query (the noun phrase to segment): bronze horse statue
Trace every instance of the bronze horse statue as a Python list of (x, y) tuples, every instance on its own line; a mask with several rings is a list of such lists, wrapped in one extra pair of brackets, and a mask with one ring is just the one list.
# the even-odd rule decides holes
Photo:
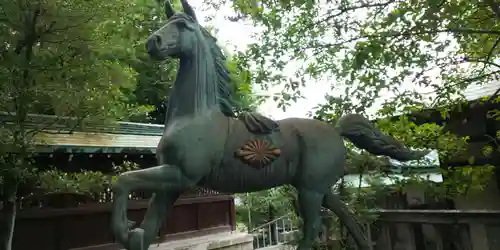
[[(384, 155), (401, 161), (416, 160), (428, 153), (410, 150), (390, 136), (383, 134), (361, 115), (351, 114), (340, 118), (334, 126), (318, 120), (297, 118), (284, 119), (277, 122), (256, 113), (246, 113), (236, 116), (231, 98), (232, 84), (223, 54), (214, 37), (198, 23), (194, 10), (185, 0), (181, 1), (184, 12), (175, 12), (168, 0), (164, 4), (167, 23), (147, 39), (146, 46), (149, 55), (156, 60), (164, 60), (170, 57), (179, 59), (180, 63), (176, 79), (170, 94), (164, 132), (156, 151), (158, 166), (124, 173), (118, 177), (113, 186), (114, 198), (112, 222), (112, 229), (117, 241), (129, 250), (148, 250), (169, 210), (182, 193), (197, 186), (230, 193), (252, 192), (289, 184), (297, 189), (300, 214), (303, 220), (303, 237), (298, 245), (298, 250), (309, 250), (320, 231), (320, 210), (322, 206), (332, 210), (346, 227), (360, 249), (368, 250), (370, 246), (360, 226), (337, 194), (331, 192), (331, 188), (344, 174), (344, 166), (346, 158), (345, 137), (358, 147), (376, 155)], [(127, 219), (127, 202), (129, 193), (134, 190), (148, 190), (154, 192), (147, 212), (141, 224), (134, 228), (134, 223)]]

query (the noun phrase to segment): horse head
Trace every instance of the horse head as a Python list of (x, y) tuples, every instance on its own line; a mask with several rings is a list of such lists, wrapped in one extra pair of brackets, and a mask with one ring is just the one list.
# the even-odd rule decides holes
[(167, 21), (165, 25), (150, 35), (146, 41), (146, 48), (149, 55), (154, 59), (161, 61), (166, 59), (169, 57), (182, 59), (191, 57), (195, 55), (197, 46), (198, 48), (200, 43), (204, 43), (203, 28), (198, 22), (196, 16), (192, 7), (188, 4), (186, 0), (180, 0), (184, 11), (182, 12), (178, 12), (174, 10), (169, 0), (166, 0), (164, 4), (164, 10)]

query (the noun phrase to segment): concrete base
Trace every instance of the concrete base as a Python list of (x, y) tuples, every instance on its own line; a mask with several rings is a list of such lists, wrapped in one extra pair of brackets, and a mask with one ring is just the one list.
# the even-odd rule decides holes
[(235, 232), (225, 232), (198, 237), (180, 240), (176, 240), (150, 246), (149, 250), (253, 250), (253, 236), (247, 233)]
[(259, 250), (292, 250), (296, 249), (296, 247), (291, 245), (281, 244), (280, 245), (276, 245), (262, 248), (259, 248)]

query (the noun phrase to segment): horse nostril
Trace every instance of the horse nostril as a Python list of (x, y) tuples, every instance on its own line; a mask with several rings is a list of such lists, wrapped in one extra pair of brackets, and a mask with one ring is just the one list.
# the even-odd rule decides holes
[(154, 42), (156, 42), (158, 47), (160, 47), (162, 43), (162, 40), (160, 36), (154, 36), (154, 39), (152, 39), (156, 41)]
[(161, 37), (156, 35), (154, 35), (147, 39), (146, 46), (147, 51), (156, 51), (160, 49), (161, 45)]

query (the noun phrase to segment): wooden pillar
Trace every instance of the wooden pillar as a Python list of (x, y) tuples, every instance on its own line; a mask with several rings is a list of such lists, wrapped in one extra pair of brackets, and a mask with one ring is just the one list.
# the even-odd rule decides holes
[(229, 218), (230, 220), (231, 230), (234, 231), (236, 230), (236, 212), (235, 205), (234, 196), (229, 200), (230, 210)]
[(417, 250), (415, 247), (415, 241), (413, 232), (411, 224), (407, 223), (396, 223), (395, 226), (396, 236), (393, 240), (393, 250)]
[(377, 223), (376, 225), (379, 229), (376, 240), (375, 250), (393, 250), (392, 248), (390, 232), (390, 224), (386, 223)]
[(470, 223), (469, 226), (470, 237), (471, 241), (472, 249), (477, 250), (492, 250), (494, 249), (489, 249), (489, 245), (488, 240), (486, 229), (484, 224), (480, 223)]

